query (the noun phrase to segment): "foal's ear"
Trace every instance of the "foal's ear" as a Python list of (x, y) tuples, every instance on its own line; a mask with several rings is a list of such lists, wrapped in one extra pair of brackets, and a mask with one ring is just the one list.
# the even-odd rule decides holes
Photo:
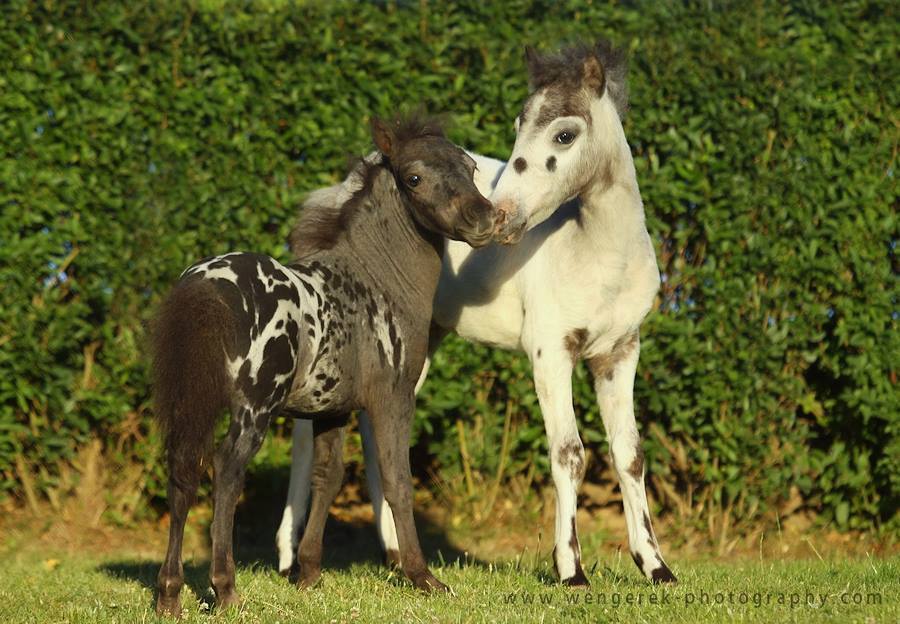
[(540, 65), (540, 54), (534, 46), (530, 45), (526, 45), (524, 48), (524, 55), (528, 76), (534, 77)]
[(587, 88), (597, 93), (601, 94), (605, 86), (605, 74), (602, 64), (596, 54), (592, 53), (587, 56), (583, 62), (582, 69), (582, 85)]
[(390, 128), (385, 122), (378, 118), (373, 118), (371, 123), (372, 137), (376, 147), (386, 156), (390, 159), (396, 146), (396, 140), (394, 134)]

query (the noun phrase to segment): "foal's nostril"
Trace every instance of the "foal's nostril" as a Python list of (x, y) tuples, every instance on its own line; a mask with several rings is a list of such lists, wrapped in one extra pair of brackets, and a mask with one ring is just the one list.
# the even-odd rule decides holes
[(511, 215), (515, 213), (515, 203), (510, 199), (503, 199), (496, 203), (495, 206), (498, 222), (504, 222), (508, 220)]
[(462, 212), (464, 221), (469, 225), (476, 228), (490, 228), (492, 220), (490, 213), (484, 210), (482, 206), (475, 202), (470, 202)]

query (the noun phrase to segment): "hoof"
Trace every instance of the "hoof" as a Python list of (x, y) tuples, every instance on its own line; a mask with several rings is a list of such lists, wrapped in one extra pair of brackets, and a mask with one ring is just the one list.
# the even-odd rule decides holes
[(429, 572), (426, 572), (411, 579), (415, 587), (420, 590), (427, 593), (442, 591), (443, 592), (451, 592), (450, 588), (437, 579), (434, 575)]
[(180, 618), (182, 614), (180, 599), (178, 596), (172, 597), (167, 597), (160, 595), (157, 600), (156, 607), (156, 612), (158, 616)]
[(311, 569), (307, 568), (305, 569), (301, 568), (301, 569), (297, 583), (298, 588), (302, 590), (311, 589), (319, 583), (321, 579), (321, 570), (318, 568)]
[(573, 576), (562, 580), (561, 584), (568, 587), (578, 589), (590, 589), (590, 583), (582, 570), (579, 566)]
[(677, 584), (677, 579), (673, 573), (669, 570), (667, 566), (664, 565), (652, 571), (651, 576), (651, 582), (654, 584)]
[(239, 604), (240, 600), (239, 594), (233, 590), (229, 592), (225, 592), (221, 595), (216, 595), (216, 612), (225, 611)]
[(396, 569), (402, 569), (402, 566), (400, 556), (398, 550), (394, 549), (390, 549), (385, 552), (385, 560), (386, 564), (389, 568)]

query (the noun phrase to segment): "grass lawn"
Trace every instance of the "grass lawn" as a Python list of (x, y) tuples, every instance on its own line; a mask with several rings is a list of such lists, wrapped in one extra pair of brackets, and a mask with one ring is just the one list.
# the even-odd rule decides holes
[[(700, 560), (676, 562), (673, 567), (681, 582), (674, 588), (655, 589), (641, 579), (627, 555), (604, 558), (590, 574), (591, 591), (568, 590), (555, 584), (547, 560), (496, 563), (464, 562), (433, 566), (438, 578), (451, 585), (456, 595), (421, 595), (395, 573), (372, 561), (341, 563), (324, 571), (322, 582), (313, 590), (299, 591), (275, 571), (270, 562), (242, 564), (238, 572), (238, 587), (243, 599), (239, 609), (210, 616), (206, 560), (186, 560), (187, 585), (183, 592), (184, 622), (663, 622), (669, 624), (703, 622), (900, 622), (900, 558), (868, 558), (785, 561), (761, 561), (744, 558), (731, 562)], [(81, 622), (88, 623), (157, 621), (152, 609), (154, 581), (163, 552), (156, 557), (90, 551), (55, 555), (51, 552), (28, 548), (8, 550), (0, 557), (0, 622)]]

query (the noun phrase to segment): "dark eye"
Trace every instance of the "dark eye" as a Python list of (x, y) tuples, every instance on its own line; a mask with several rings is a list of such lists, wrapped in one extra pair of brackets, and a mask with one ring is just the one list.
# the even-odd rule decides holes
[(420, 182), (420, 177), (416, 175), (411, 175), (406, 178), (406, 184), (411, 187), (416, 187)]
[(558, 143), (565, 145), (571, 144), (575, 139), (577, 135), (575, 132), (565, 131), (558, 133), (554, 139)]

